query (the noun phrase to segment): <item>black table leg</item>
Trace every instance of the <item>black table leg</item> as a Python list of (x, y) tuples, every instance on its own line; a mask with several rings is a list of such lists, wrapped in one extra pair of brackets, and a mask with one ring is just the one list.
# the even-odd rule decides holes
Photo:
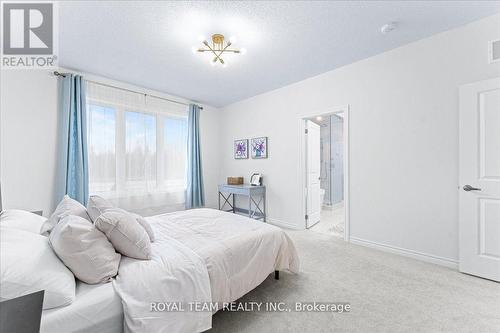
[(275, 270), (274, 275), (275, 279), (278, 280), (279, 280), (279, 271), (277, 270)]

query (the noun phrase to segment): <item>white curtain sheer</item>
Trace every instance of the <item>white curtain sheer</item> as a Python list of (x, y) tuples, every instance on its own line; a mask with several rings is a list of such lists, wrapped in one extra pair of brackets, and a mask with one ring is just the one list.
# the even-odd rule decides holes
[(87, 88), (89, 172), (89, 193), (105, 197), (119, 207), (147, 216), (175, 210), (183, 209), (186, 184), (187, 118), (187, 106), (165, 100), (98, 84), (88, 81)]

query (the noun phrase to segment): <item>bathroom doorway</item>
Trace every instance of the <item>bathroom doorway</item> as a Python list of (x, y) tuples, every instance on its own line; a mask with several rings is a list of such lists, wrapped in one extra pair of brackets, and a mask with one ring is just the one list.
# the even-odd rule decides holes
[[(306, 226), (309, 230), (348, 239), (347, 189), (348, 159), (348, 128), (347, 109), (342, 111), (305, 118), (305, 163), (306, 175), (305, 179), (306, 189)], [(319, 170), (319, 173), (312, 173), (311, 170)], [(314, 185), (319, 181), (319, 187)]]

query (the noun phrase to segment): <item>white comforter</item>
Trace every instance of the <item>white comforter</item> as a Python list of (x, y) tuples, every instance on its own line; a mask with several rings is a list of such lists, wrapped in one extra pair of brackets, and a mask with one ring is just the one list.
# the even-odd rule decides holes
[(212, 312), (208, 311), (194, 312), (185, 307), (183, 311), (167, 311), (155, 312), (151, 311), (151, 302), (233, 302), (259, 285), (275, 270), (288, 270), (298, 273), (299, 263), (293, 243), (280, 228), (241, 216), (212, 209), (195, 209), (156, 216), (148, 218), (155, 233), (156, 241), (152, 243), (153, 257), (151, 261), (142, 261), (124, 257), (120, 265), (119, 274), (115, 282), (115, 288), (122, 299), (125, 317), (125, 329), (132, 332), (199, 332), (210, 328)]

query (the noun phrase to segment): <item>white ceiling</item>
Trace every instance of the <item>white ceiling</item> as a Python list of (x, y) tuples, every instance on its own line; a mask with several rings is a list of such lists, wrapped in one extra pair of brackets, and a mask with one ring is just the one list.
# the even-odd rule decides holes
[[(300, 2), (294, 1), (232, 2), (100, 1), (60, 2), (59, 39), (59, 65), (142, 86), (219, 107), (313, 76), (402, 45), (473, 21), (500, 12), (500, 1), (420, 1)], [(207, 55), (191, 53), (192, 46), (199, 46), (199, 35), (209, 36), (213, 33), (221, 33), (239, 38), (234, 47), (246, 47), (247, 55), (227, 57), (228, 67), (210, 66)], [(398, 22), (398, 29), (386, 35), (380, 34), (380, 26), (391, 21)]]

